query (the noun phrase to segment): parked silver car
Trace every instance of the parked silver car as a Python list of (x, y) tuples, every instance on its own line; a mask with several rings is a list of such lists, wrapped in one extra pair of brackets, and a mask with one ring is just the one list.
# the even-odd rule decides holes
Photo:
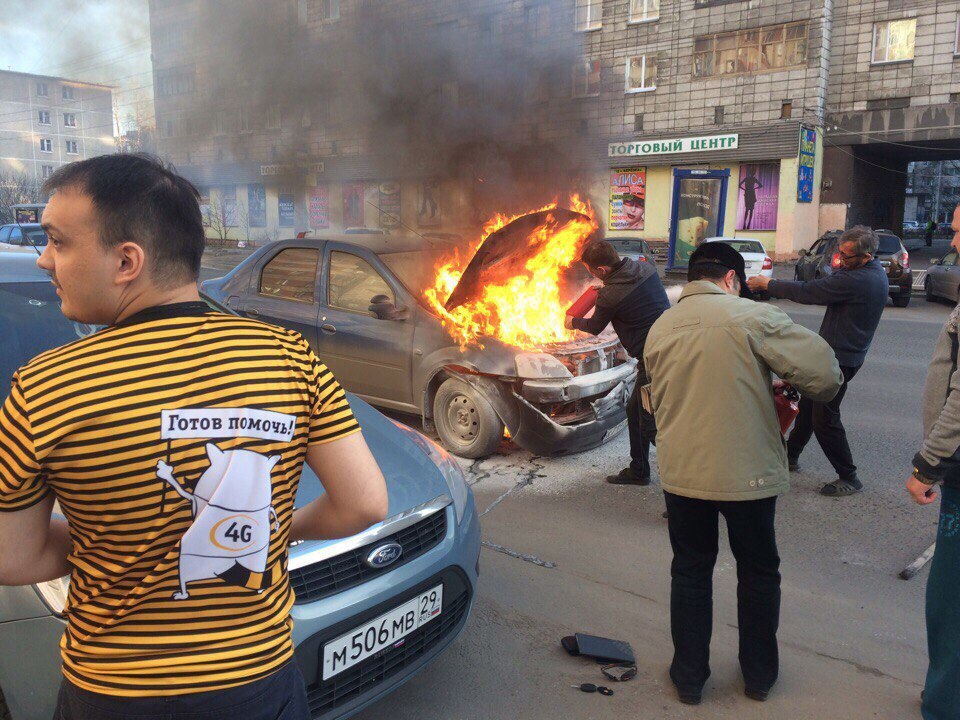
[(625, 428), (625, 406), (635, 379), (635, 361), (628, 356), (614, 333), (546, 347), (540, 352), (529, 352), (484, 337), (482, 349), (473, 345), (461, 350), (423, 300), (423, 292), (432, 282), (435, 262), (450, 253), (450, 245), (421, 237), (392, 235), (388, 237), (354, 235), (280, 241), (261, 248), (226, 276), (202, 283), (204, 292), (237, 312), (298, 330), (311, 344), (346, 388), (376, 406), (420, 415), (427, 430), (435, 428), (445, 448), (466, 458), (481, 458), (495, 451), (507, 431), (515, 443), (539, 455), (571, 454), (597, 446)]
[(952, 248), (945, 255), (931, 264), (924, 281), (924, 287), (926, 300), (932, 302), (939, 298), (948, 300), (955, 303), (960, 301), (960, 266), (958, 262), (958, 251)]

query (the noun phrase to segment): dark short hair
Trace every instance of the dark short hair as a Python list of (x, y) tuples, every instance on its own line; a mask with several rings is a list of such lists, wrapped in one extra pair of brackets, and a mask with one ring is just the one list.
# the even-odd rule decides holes
[(699, 262), (692, 265), (688, 268), (687, 278), (688, 282), (700, 280), (708, 280), (717, 282), (722, 281), (729, 272), (733, 271), (733, 269), (715, 262)]
[(145, 154), (114, 154), (99, 156), (62, 166), (43, 183), (43, 192), (49, 194), (57, 190), (74, 189), (90, 197), (98, 215), (100, 241), (107, 249), (125, 242), (135, 242), (146, 252), (149, 274), (158, 285), (172, 285), (197, 281), (205, 242), (205, 236), (199, 204), (199, 193), (193, 185), (158, 158)]
[(857, 254), (868, 254), (875, 255), (879, 246), (879, 238), (876, 233), (872, 228), (862, 225), (857, 225), (844, 232), (839, 239), (839, 244), (851, 242), (856, 243)]
[(581, 255), (581, 262), (592, 268), (597, 268), (603, 266), (612, 267), (619, 263), (621, 258), (612, 244), (604, 240), (593, 240), (586, 245)]

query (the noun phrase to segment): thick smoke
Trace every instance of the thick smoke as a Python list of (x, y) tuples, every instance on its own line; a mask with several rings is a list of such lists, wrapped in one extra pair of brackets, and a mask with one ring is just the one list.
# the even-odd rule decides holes
[[(579, 130), (580, 101), (571, 98), (571, 72), (582, 51), (579, 36), (573, 32), (572, 0), (548, 0), (524, 4), (502, 0), (342, 0), (339, 21), (319, 23), (321, 1), (203, 0), (196, 24), (207, 47), (206, 76), (198, 84), (210, 83), (209, 101), (190, 108), (195, 131), (207, 132), (216, 109), (231, 106), (231, 97), (253, 108), (279, 108), (284, 117), (282, 140), (272, 150), (277, 162), (297, 163), (356, 151), (376, 162), (371, 170), (381, 179), (412, 176), (458, 178), (478, 211), (522, 209), (576, 189), (576, 180), (590, 164), (590, 149)], [(258, 159), (239, 134), (231, 133), (225, 143), (234, 160)], [(303, 127), (304, 112), (310, 115), (309, 127)]]

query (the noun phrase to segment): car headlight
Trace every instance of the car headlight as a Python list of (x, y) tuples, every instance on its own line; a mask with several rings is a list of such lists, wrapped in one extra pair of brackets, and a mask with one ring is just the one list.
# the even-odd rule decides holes
[(43, 602), (52, 613), (58, 616), (62, 616), (69, 590), (69, 576), (65, 576), (54, 580), (35, 584), (34, 587)]
[(469, 490), (462, 469), (450, 453), (422, 434), (404, 425), (396, 420), (392, 420), (395, 426), (408, 437), (425, 453), (441, 472), (447, 484), (455, 509), (457, 521), (461, 521), (465, 512)]
[(515, 363), (518, 377), (531, 379), (546, 378), (557, 378), (568, 379), (573, 377), (572, 373), (562, 362), (552, 355), (545, 353), (521, 353), (516, 356)]

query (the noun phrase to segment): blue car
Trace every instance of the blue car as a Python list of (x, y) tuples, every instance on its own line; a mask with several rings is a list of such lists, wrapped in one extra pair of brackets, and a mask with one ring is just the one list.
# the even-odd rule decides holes
[[(457, 463), (447, 452), (418, 432), (390, 420), (354, 396), (347, 396), (370, 448), (382, 468), (389, 491), (388, 519), (357, 535), (339, 540), (299, 542), (289, 549), (289, 574), (297, 598), (292, 611), (297, 660), (306, 681), (312, 718), (343, 718), (351, 715), (398, 687), (439, 655), (462, 632), (472, 608), (479, 571), (480, 527), (473, 496)], [(68, 578), (32, 586), (0, 588), (0, 717), (16, 720), (50, 719), (61, 679), (59, 645), (65, 622), (63, 614)], [(96, 328), (64, 319), (50, 279), (36, 267), (36, 256), (0, 252), (0, 373), (4, 378), (0, 401), (9, 393), (8, 377), (37, 353), (95, 332)], [(324, 492), (318, 479), (305, 464), (297, 496), (297, 507), (310, 502)], [(440, 605), (440, 613), (416, 627), (402, 621), (412, 605), (425, 601)], [(369, 632), (369, 627), (389, 627), (391, 632)]]

